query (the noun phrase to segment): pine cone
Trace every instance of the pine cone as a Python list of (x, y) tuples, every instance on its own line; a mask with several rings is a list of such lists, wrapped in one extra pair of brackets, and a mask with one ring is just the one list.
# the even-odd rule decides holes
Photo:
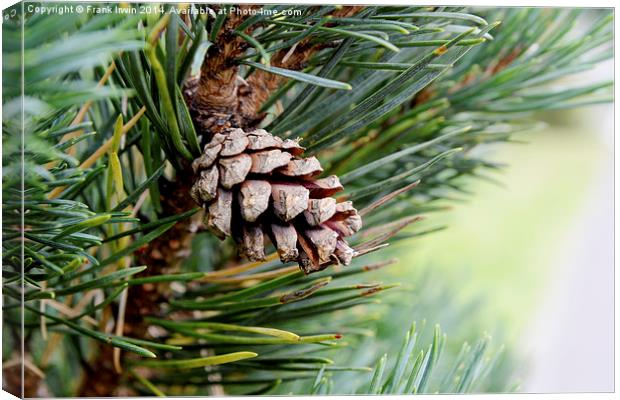
[(266, 234), (276, 248), (282, 262), (296, 261), (305, 273), (321, 270), (331, 263), (349, 264), (355, 253), (343, 238), (353, 234), (361, 228), (362, 220), (350, 201), (337, 203), (331, 195), (343, 189), (337, 176), (315, 179), (323, 171), (316, 157), (300, 158), (304, 150), (297, 140), (283, 140), (261, 129), (245, 132), (240, 129), (230, 129), (222, 133), (215, 134), (205, 147), (202, 155), (193, 162), (192, 166), (197, 177), (191, 191), (192, 198), (205, 208), (205, 224), (220, 240), (230, 235), (238, 245), (240, 253), (253, 261), (263, 260), (265, 256), (264, 243)]

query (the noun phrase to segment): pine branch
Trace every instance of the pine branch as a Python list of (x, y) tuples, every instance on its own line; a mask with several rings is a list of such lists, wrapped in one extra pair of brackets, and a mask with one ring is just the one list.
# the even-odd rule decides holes
[[(374, 281), (374, 272), (394, 262), (380, 259), (387, 244), (437, 231), (414, 224), (422, 214), (445, 209), (437, 202), (468, 191), (462, 179), (502, 167), (478, 157), (471, 150), (482, 144), (514, 140), (512, 136), (537, 125), (526, 113), (535, 109), (557, 109), (608, 100), (610, 83), (540, 91), (539, 86), (590, 68), (611, 56), (612, 14), (602, 13), (582, 37), (571, 33), (580, 12), (536, 9), (469, 12), (463, 8), (290, 6), (263, 6), (278, 13), (248, 16), (234, 13), (146, 16), (56, 15), (27, 19), (24, 29), (26, 88), (21, 94), (20, 25), (13, 20), (3, 23), (5, 61), (3, 140), (3, 262), (4, 322), (14, 343), (26, 338), (26, 396), (48, 391), (55, 395), (94, 394), (207, 394), (251, 386), (252, 393), (280, 393), (296, 378), (313, 382), (303, 392), (329, 394), (342, 370), (369, 376), (363, 391), (389, 393), (474, 390), (488, 370), (486, 341), (464, 348), (455, 365), (464, 365), (463, 373), (440, 373), (437, 365), (443, 340), (439, 330), (429, 344), (411, 332), (393, 366), (390, 355), (370, 374), (366, 365), (345, 361), (346, 348), (359, 346), (373, 327), (369, 311), (378, 309), (378, 298), (402, 295), (404, 288)], [(227, 127), (263, 127), (283, 138), (299, 136), (320, 161), (325, 175), (340, 175), (347, 189), (338, 200), (353, 199), (362, 211), (365, 229), (349, 238), (356, 255), (346, 269), (326, 261), (309, 278), (295, 265), (277, 260), (277, 247), (266, 240), (266, 261), (245, 263), (235, 256), (233, 242), (221, 242), (203, 230), (190, 190), (196, 179), (191, 165), (214, 135)], [(300, 177), (313, 192), (329, 197), (342, 188), (341, 183), (308, 179), (318, 169)], [(19, 393), (21, 382), (14, 367), (5, 381), (13, 393)], [(299, 156), (300, 145), (287, 143), (292, 158)], [(84, 370), (83, 384), (76, 385), (73, 371)], [(26, 299), (24, 321), (19, 312), (22, 296)], [(145, 363), (134, 352), (159, 359)], [(181, 382), (188, 390), (181, 393), (170, 391)], [(22, 100), (26, 111), (26, 126), (21, 126)], [(335, 350), (327, 357), (316, 353), (318, 349)], [(57, 359), (70, 368), (54, 370)], [(84, 343), (95, 352), (83, 355)], [(275, 144), (286, 140), (270, 136)]]

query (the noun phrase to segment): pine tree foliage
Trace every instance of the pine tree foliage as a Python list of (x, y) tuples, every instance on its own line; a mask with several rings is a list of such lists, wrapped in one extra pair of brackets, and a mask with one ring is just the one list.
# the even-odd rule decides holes
[[(437, 210), (435, 201), (464, 191), (462, 178), (500, 167), (478, 156), (475, 149), (488, 143), (511, 141), (512, 135), (537, 125), (530, 112), (611, 101), (611, 82), (574, 86), (570, 78), (612, 56), (612, 12), (597, 12), (593, 23), (583, 27), (582, 10), (538, 9), (465, 9), (458, 7), (352, 7), (270, 5), (254, 15), (238, 16), (233, 5), (193, 6), (208, 13), (28, 15), (18, 3), (17, 17), (3, 23), (3, 295), (5, 388), (20, 394), (21, 356), (24, 361), (24, 395), (216, 395), (242, 386), (242, 393), (281, 393), (286, 381), (307, 382), (304, 393), (335, 393), (333, 379), (343, 372), (365, 374), (364, 383), (350, 393), (466, 392), (474, 389), (490, 366), (486, 340), (465, 346), (452, 371), (436, 371), (445, 338), (439, 330), (426, 342), (411, 328), (399, 353), (364, 365), (347, 365), (323, 356), (322, 350), (337, 355), (343, 347), (361, 345), (360, 330), (373, 326), (370, 320), (333, 317), (351, 308), (371, 309), (381, 291), (399, 291), (394, 283), (369, 282), (366, 274), (392, 263), (383, 249), (389, 243), (427, 233), (414, 227), (421, 214)], [(349, 267), (331, 267), (306, 277), (296, 264), (281, 264), (270, 246), (264, 263), (239, 260), (233, 241), (220, 242), (202, 229), (200, 209), (191, 199), (191, 161), (200, 156), (210, 130), (222, 123), (254, 128), (261, 127), (283, 139), (300, 137), (307, 153), (321, 160), (325, 175), (337, 174), (345, 188), (338, 199), (353, 201), (364, 220), (364, 228), (348, 241), (358, 254)], [(236, 95), (234, 105), (216, 97), (213, 84)], [(222, 121), (213, 118), (213, 109), (222, 111)]]

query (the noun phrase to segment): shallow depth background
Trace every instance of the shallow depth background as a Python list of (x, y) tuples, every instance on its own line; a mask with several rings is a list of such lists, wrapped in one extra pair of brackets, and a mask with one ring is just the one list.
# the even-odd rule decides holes
[[(503, 171), (491, 175), (500, 185), (477, 179), (466, 186), (474, 195), (463, 195), (465, 202), (453, 204), (451, 211), (431, 214), (424, 223), (429, 227), (447, 225), (445, 230), (398, 246), (399, 257), (402, 261), (390, 274), (413, 277), (409, 282), (415, 286), (442, 286), (441, 295), (445, 300), (445, 312), (435, 311), (424, 317), (445, 327), (450, 338), (470, 340), (483, 333), (472, 331), (482, 327), (494, 337), (497, 345), (504, 344), (512, 359), (514, 389), (527, 392), (613, 391), (613, 105), (599, 105), (573, 111), (558, 111), (541, 116), (550, 125), (545, 129), (520, 135), (525, 144), (505, 144), (489, 150), (493, 159), (508, 164)], [(422, 274), (431, 278), (420, 281)]]

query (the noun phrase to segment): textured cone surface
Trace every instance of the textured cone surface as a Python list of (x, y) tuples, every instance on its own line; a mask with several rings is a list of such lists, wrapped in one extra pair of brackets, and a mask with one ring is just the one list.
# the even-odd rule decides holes
[(296, 140), (280, 139), (261, 129), (246, 132), (240, 129), (230, 129), (216, 135), (206, 144), (202, 155), (192, 163), (196, 178), (190, 194), (205, 210), (205, 223), (212, 232), (221, 239), (231, 236), (237, 244), (241, 254), (253, 261), (263, 260), (265, 256), (265, 241), (268, 237), (275, 247), (282, 262), (296, 261), (305, 273), (321, 270), (331, 263), (348, 265), (356, 253), (347, 243), (345, 237), (352, 235), (361, 228), (362, 220), (350, 201), (338, 203), (331, 196), (343, 189), (337, 176), (316, 179), (324, 171), (316, 157), (302, 157), (304, 150)]

